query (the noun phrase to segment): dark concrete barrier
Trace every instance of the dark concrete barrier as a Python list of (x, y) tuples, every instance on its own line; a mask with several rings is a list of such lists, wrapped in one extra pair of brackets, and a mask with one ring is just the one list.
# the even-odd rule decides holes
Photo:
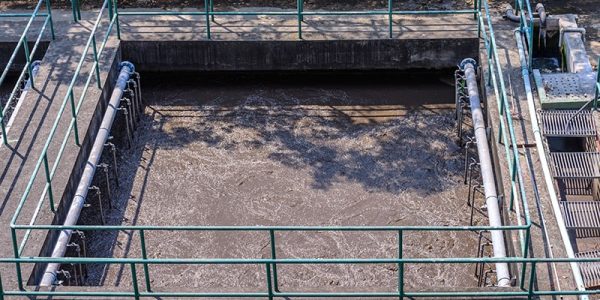
[[(17, 45), (17, 42), (0, 42), (0, 70), (4, 70), (14, 50)], [(11, 72), (20, 72), (24, 68), (26, 60), (23, 47), (21, 46), (18, 52), (14, 62), (10, 69)], [(35, 53), (33, 60), (41, 60), (49, 46), (50, 42), (48, 41), (40, 41), (38, 48)], [(28, 45), (30, 50), (34, 50), (33, 49), (35, 42), (29, 42)]]
[(463, 38), (459, 39), (400, 39), (360, 40), (287, 41), (122, 41), (122, 57), (133, 62), (140, 71), (255, 71), (278, 70), (366, 70), (389, 69), (399, 70), (418, 69), (440, 69), (453, 68), (465, 57), (477, 57), (479, 42), (478, 38)]

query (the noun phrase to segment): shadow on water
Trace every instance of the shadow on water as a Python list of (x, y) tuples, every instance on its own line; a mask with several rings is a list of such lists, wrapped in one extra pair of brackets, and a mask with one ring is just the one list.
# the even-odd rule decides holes
[[(449, 72), (427, 73), (416, 72), (412, 74), (388, 72), (376, 73), (213, 74), (207, 75), (189, 74), (177, 75), (178, 80), (165, 81), (162, 74), (146, 74), (144, 78), (146, 104), (153, 113), (155, 122), (169, 122), (171, 127), (158, 126), (160, 137), (157, 144), (159, 148), (181, 148), (198, 140), (210, 147), (232, 150), (245, 149), (270, 151), (269, 158), (291, 168), (310, 168), (313, 175), (312, 188), (325, 189), (340, 178), (360, 183), (368, 190), (396, 193), (406, 190), (416, 190), (425, 195), (438, 192), (446, 187), (446, 177), (458, 168), (434, 165), (440, 162), (446, 164), (450, 154), (459, 151), (452, 143), (454, 136), (447, 133), (455, 124), (448, 109), (454, 101), (454, 90)], [(431, 184), (425, 185), (413, 177), (431, 177)], [(348, 145), (357, 141), (369, 142), (369, 145)], [(191, 124), (187, 121), (180, 123), (177, 119), (194, 119)]]

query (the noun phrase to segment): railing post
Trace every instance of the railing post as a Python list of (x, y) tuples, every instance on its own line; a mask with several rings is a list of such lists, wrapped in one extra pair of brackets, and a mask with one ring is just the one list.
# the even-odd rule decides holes
[(598, 101), (600, 97), (600, 59), (599, 57), (597, 67), (598, 71), (597, 72), (596, 89), (594, 103), (594, 109), (597, 109), (598, 107)]
[(74, 121), (74, 132), (75, 142), (77, 146), (81, 146), (80, 144), (78, 132), (78, 128), (76, 111), (76, 107), (75, 107), (73, 90), (71, 89), (70, 93), (69, 94), (71, 107), (72, 113), (72, 117)]
[(534, 293), (534, 285), (536, 277), (536, 263), (537, 262), (533, 261), (530, 263), (532, 264), (531, 268), (531, 272), (529, 280), (528, 297), (529, 300), (533, 299)]
[(8, 141), (4, 119), (4, 106), (3, 106), (0, 101), (0, 124), (3, 142), (4, 145), (9, 146)]
[(302, 39), (302, 9), (301, 11), (302, 1), (304, 0), (297, 0), (297, 22), (298, 38), (301, 39)]
[(119, 18), (118, 4), (118, 0), (114, 0), (114, 11), (115, 22), (117, 30), (117, 37), (120, 41), (121, 39), (121, 34)]
[(273, 300), (273, 289), (271, 279), (271, 268), (270, 263), (266, 263), (266, 270), (267, 288), (268, 298), (269, 300)]
[(49, 205), (52, 212), (55, 212), (55, 208), (53, 194), (52, 184), (52, 180), (50, 172), (50, 169), (47, 156), (47, 152), (45, 152), (43, 157), (44, 167), (45, 171), (46, 179), (48, 186)]
[[(269, 229), (270, 239), (271, 257), (272, 259), (276, 259), (276, 250), (275, 237), (275, 233), (273, 229), (271, 229), (270, 231)], [(274, 289), (275, 291), (279, 291), (278, 283), (277, 268), (277, 264), (275, 263), (274, 262), (272, 266), (273, 270), (273, 281)]]
[(2, 281), (2, 277), (0, 273), (0, 300), (4, 300), (4, 291)]
[(388, 0), (388, 23), (389, 29), (388, 27), (389, 33), (389, 38), (391, 39), (393, 36), (393, 13), (392, 15), (393, 0)]
[[(11, 228), (12, 244), (13, 248), (14, 256), (16, 259), (20, 258), (20, 255), (17, 243), (17, 239), (16, 230), (15, 228)], [(22, 265), (18, 262), (15, 263), (16, 268), (16, 272), (17, 282), (19, 290), (24, 290), (22, 279), (21, 266)]]
[(213, 23), (215, 21), (215, 17), (212, 13), (214, 12), (214, 0), (208, 0), (210, 1), (210, 5), (211, 19)]
[[(151, 290), (151, 284), (149, 271), (148, 264), (144, 262), (143, 266), (145, 279), (146, 287), (146, 289), (149, 293)], [(145, 260), (147, 259), (147, 252), (146, 248), (144, 230), (139, 230), (141, 245), (142, 258)]]
[(51, 6), (50, 0), (46, 0), (46, 4), (47, 12), (48, 16), (47, 17), (49, 20), (51, 32), (52, 40), (55, 40), (55, 32), (54, 28), (52, 15)]
[(109, 3), (107, 3), (108, 9), (108, 16), (109, 22), (111, 22), (113, 17), (113, 0), (105, 0)]
[[(530, 234), (530, 230), (529, 227), (526, 231), (523, 253), (523, 258), (527, 258), (528, 257), (528, 253)], [(523, 265), (521, 273), (521, 281), (520, 288), (523, 289), (524, 287), (524, 280), (526, 273), (526, 262), (524, 262)], [(536, 271), (532, 268), (531, 272), (535, 272)], [(531, 267), (535, 266), (533, 263)]]
[(73, 21), (76, 22), (78, 21), (76, 10), (76, 7), (77, 3), (76, 5), (77, 0), (71, 0), (72, 13), (73, 17)]
[[(99, 67), (99, 63), (97, 49), (97, 45), (96, 41), (95, 36), (92, 36), (92, 41), (94, 60), (96, 65), (95, 68), (95, 72), (97, 83), (98, 88), (100, 89), (102, 88), (101, 83)], [(109, 0), (109, 4), (111, 1)]]
[(24, 53), (26, 61), (26, 64), (28, 72), (29, 78), (31, 81), (31, 87), (35, 89), (33, 75), (33, 70), (31, 62), (30, 52), (28, 43), (26, 35), (24, 35), (23, 38), (23, 43)]
[(211, 40), (211, 30), (210, 19), (210, 15), (212, 15), (210, 12), (210, 7), (209, 0), (204, 0), (205, 12), (206, 29), (207, 39)]
[(139, 287), (138, 287), (136, 270), (135, 263), (130, 263), (131, 270), (132, 276), (132, 284), (134, 292), (134, 298), (137, 299), (135, 300), (140, 299)]
[[(403, 300), (404, 294), (404, 264), (403, 262), (399, 262), (398, 267), (398, 284), (399, 300)], [(399, 259), (403, 259), (403, 231), (399, 229), (398, 234), (398, 255)]]

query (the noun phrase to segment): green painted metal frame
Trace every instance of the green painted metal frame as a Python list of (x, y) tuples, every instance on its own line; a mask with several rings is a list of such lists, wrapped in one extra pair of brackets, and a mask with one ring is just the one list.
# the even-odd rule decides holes
[[(50, 0), (39, 0), (32, 13), (8, 13), (0, 14), (0, 18), (16, 18), (29, 17), (29, 20), (23, 31), (7, 64), (0, 76), (0, 86), (5, 83), (6, 78), (12, 67), (19, 51), (23, 49), (26, 63), (18, 78), (16, 83), (11, 92), (6, 103), (4, 104), (0, 102), (0, 129), (4, 146), (8, 146), (9, 143), (5, 121), (5, 117), (19, 88), (19, 84), (23, 81), (27, 74), (31, 80), (31, 87), (35, 86), (34, 78), (32, 76), (32, 61), (38, 49), (40, 43), (49, 25), (52, 40), (55, 40), (55, 34)], [(35, 40), (34, 46), (30, 49), (28, 39), (34, 20), (41, 17), (44, 17), (44, 22)], [(46, 13), (40, 13), (43, 3), (46, 8)]]
[(530, 0), (515, 0), (516, 13), (518, 13), (520, 21), (519, 24), (519, 29), (524, 35), (527, 42), (528, 52), (528, 61), (529, 71), (532, 71), (533, 52), (534, 38), (534, 21), (533, 12), (531, 8)]
[[(405, 12), (392, 10), (393, 0), (388, 0), (388, 11), (304, 12), (303, 0), (297, 0), (297, 11), (277, 12), (215, 12), (213, 0), (204, 0), (205, 12), (119, 12), (116, 0), (104, 0), (91, 34), (68, 90), (36, 166), (11, 222), (12, 243), (15, 259), (0, 259), (0, 263), (15, 264), (19, 291), (3, 291), (0, 283), (0, 300), (3, 295), (10, 296), (43, 295), (97, 297), (118, 296), (139, 298), (147, 296), (200, 297), (264, 297), (295, 296), (318, 297), (382, 297), (386, 296), (405, 297), (525, 296), (530, 297), (541, 295), (576, 295), (581, 293), (577, 291), (534, 291), (537, 264), (551, 261), (547, 259), (528, 258), (531, 222), (519, 159), (518, 147), (496, 43), (487, 0), (475, 1), (474, 10)], [(216, 16), (239, 15), (296, 15), (298, 22), (298, 37), (302, 39), (302, 22), (304, 16), (321, 15), (388, 15), (389, 35), (393, 37), (393, 15), (406, 14), (457, 14), (472, 13), (477, 21), (479, 36), (482, 40), (486, 50), (486, 84), (493, 89), (498, 106), (499, 124), (498, 140), (504, 145), (511, 180), (510, 191), (510, 207), (524, 210), (524, 222), (517, 225), (497, 227), (481, 226), (388, 226), (381, 227), (367, 226), (341, 227), (313, 226), (304, 227), (284, 226), (80, 226), (34, 225), (48, 195), (49, 209), (54, 212), (55, 208), (52, 192), (52, 180), (72, 130), (74, 134), (75, 144), (79, 146), (77, 116), (93, 76), (97, 78), (97, 87), (102, 88), (99, 76), (100, 57), (115, 26), (117, 38), (120, 38), (119, 16), (144, 15), (205, 15), (207, 38), (210, 38), (210, 22)], [(398, 263), (398, 290), (393, 292), (351, 293), (283, 293), (278, 290), (277, 264), (365, 264)], [(269, 233), (271, 259), (149, 259), (147, 253), (147, 240), (144, 234), (148, 231), (259, 231)], [(277, 259), (276, 233), (288, 231), (389, 231), (398, 233), (398, 259)], [(423, 263), (435, 264), (458, 263), (491, 263), (502, 262), (521, 264), (520, 291), (462, 292), (411, 292), (404, 289), (404, 269), (406, 264)], [(267, 292), (253, 293), (181, 293), (152, 291), (149, 268), (153, 264), (257, 264), (265, 266)], [(436, 258), (414, 259), (404, 257), (402, 244), (406, 234), (415, 231), (488, 231), (493, 230), (518, 231), (522, 256), (501, 259), (483, 258)], [(140, 234), (141, 258), (63, 258), (57, 259), (21, 256), (29, 238), (32, 230), (102, 230), (107, 231), (130, 230)], [(133, 292), (25, 291), (20, 264), (48, 263), (49, 262), (72, 263), (94, 263), (129, 264), (133, 273), (132, 280)], [(43, 163), (47, 182), (28, 225), (16, 224), (22, 209), (29, 196), (34, 181)], [(64, 137), (54, 165), (48, 164), (48, 148), (55, 134), (68, 102), (72, 110), (70, 126)], [(73, 87), (80, 74), (90, 47), (93, 48), (94, 62), (76, 106)], [(98, 50), (95, 36), (103, 17), (104, 10), (108, 10), (108, 29)], [(137, 274), (136, 265), (142, 265), (145, 281), (145, 291), (140, 291)], [(520, 8), (526, 7), (530, 11), (528, 0), (517, 0)], [(75, 21), (80, 17), (79, 8), (74, 6), (73, 14)], [(531, 267), (529, 281), (525, 279), (527, 264)], [(17, 231), (26, 231), (19, 244)], [(554, 262), (572, 262), (566, 259), (553, 259)], [(593, 262), (600, 259), (586, 259)]]
[(596, 82), (595, 97), (593, 106), (595, 110), (596, 109), (598, 108), (598, 102), (600, 99), (600, 57), (598, 60), (597, 67)]

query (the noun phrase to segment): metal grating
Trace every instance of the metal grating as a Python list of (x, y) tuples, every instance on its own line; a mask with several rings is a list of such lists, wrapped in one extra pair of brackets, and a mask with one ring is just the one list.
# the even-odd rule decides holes
[(571, 178), (567, 178), (565, 179), (557, 179), (557, 184), (560, 190), (564, 195), (585, 196), (593, 196), (593, 186), (592, 186), (594, 179), (586, 178), (573, 179)]
[(582, 74), (574, 73), (554, 73), (550, 74), (541, 74), (543, 85), (546, 95), (549, 100), (591, 100), (594, 95), (593, 85), (590, 85), (588, 78)]
[[(586, 288), (596, 288), (600, 287), (600, 262), (579, 262), (580, 269)], [(600, 251), (591, 251), (587, 252), (576, 253), (576, 258), (596, 258), (600, 257)]]
[(579, 111), (575, 110), (541, 110), (541, 119), (543, 126), (543, 133), (545, 136), (556, 137), (591, 137), (596, 136), (596, 128), (592, 113), (590, 110), (583, 110)]
[(572, 229), (600, 229), (600, 201), (560, 201), (562, 214), (566, 224), (566, 227)]
[(554, 173), (554, 177), (563, 179), (568, 178), (600, 178), (600, 153), (596, 152), (551, 152), (550, 155), (552, 157)]

